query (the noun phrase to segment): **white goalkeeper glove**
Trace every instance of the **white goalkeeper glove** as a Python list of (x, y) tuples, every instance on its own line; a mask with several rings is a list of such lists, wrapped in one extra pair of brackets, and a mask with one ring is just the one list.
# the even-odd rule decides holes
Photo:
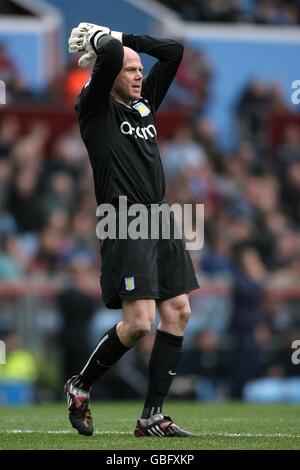
[(77, 28), (72, 29), (71, 35), (69, 39), (69, 53), (76, 53), (84, 50), (87, 52), (79, 59), (78, 64), (81, 67), (86, 67), (96, 60), (96, 53), (91, 43), (91, 39), (94, 35), (96, 36), (92, 39), (95, 46), (99, 38), (100, 37), (105, 34), (111, 34), (115, 38), (122, 42), (122, 32), (112, 31), (106, 27), (97, 25), (90, 23), (80, 23)]

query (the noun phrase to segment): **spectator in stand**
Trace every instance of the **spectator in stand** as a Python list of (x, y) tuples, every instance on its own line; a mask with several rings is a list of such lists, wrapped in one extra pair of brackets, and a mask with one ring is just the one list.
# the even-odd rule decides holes
[(278, 169), (278, 173), (279, 179), (285, 173), (288, 165), (293, 162), (300, 162), (300, 131), (299, 127), (295, 124), (288, 124), (284, 130), (282, 140), (280, 144), (277, 152), (277, 156), (276, 165)]
[(0, 214), (5, 207), (7, 202), (8, 192), (12, 178), (13, 174), (13, 169), (11, 160), (5, 155), (0, 153)]
[(257, 343), (256, 333), (264, 321), (263, 292), (263, 285), (266, 274), (265, 268), (258, 254), (258, 252), (246, 243), (235, 246), (235, 259), (234, 280), (232, 296), (233, 307), (231, 320), (229, 330), (233, 339), (233, 348), (231, 376), (232, 383), (231, 392), (231, 396), (238, 399), (242, 398), (243, 389), (247, 381), (261, 374), (262, 370), (261, 359), (259, 353), (259, 346)]
[(295, 161), (290, 163), (286, 166), (286, 170), (283, 175), (281, 183), (281, 190), (283, 206), (285, 211), (295, 224), (299, 227), (300, 221), (300, 161)]
[[(228, 358), (225, 350), (221, 350), (220, 340), (215, 332), (207, 329), (203, 329), (195, 334), (190, 348), (183, 353), (181, 364), (179, 371), (191, 384), (189, 389), (194, 390), (195, 397), (199, 400), (204, 401), (211, 401), (217, 399), (217, 387), (224, 379), (228, 374)], [(185, 388), (188, 390), (187, 383)], [(176, 380), (174, 385), (176, 386)]]
[(3, 118), (0, 122), (0, 155), (7, 155), (11, 149), (14, 143), (16, 142), (20, 135), (20, 124), (19, 120), (15, 117), (11, 116), (8, 116)]
[(48, 187), (44, 194), (41, 202), (43, 210), (47, 216), (56, 209), (60, 209), (64, 210), (69, 213), (72, 213), (75, 208), (76, 200), (76, 189), (73, 178), (66, 172), (60, 171), (52, 174), (48, 182)]
[(213, 121), (206, 117), (201, 116), (195, 119), (192, 125), (194, 133), (195, 140), (201, 144), (204, 148), (208, 158), (213, 164), (214, 168), (217, 172), (222, 171), (223, 166), (223, 162), (222, 153), (217, 142), (217, 132), (216, 127)]
[(211, 240), (206, 239), (205, 246), (201, 261), (201, 267), (204, 272), (209, 276), (227, 276), (231, 275), (232, 267), (230, 255), (230, 249), (231, 247), (228, 238), (224, 233), (216, 233), (212, 235)]
[(37, 274), (41, 277), (42, 276), (48, 277), (55, 276), (62, 271), (64, 255), (70, 247), (69, 240), (61, 231), (46, 225), (39, 234), (39, 246), (29, 267), (30, 273), (34, 275)]
[(159, 0), (165, 5), (175, 10), (181, 14), (185, 20), (195, 21), (222, 22), (235, 22), (243, 20), (245, 16), (237, 0), (205, 0), (200, 2), (197, 0), (188, 0), (184, 2), (171, 0)]
[(63, 171), (68, 172), (79, 184), (84, 174), (85, 176), (86, 167), (88, 167), (88, 159), (86, 150), (82, 142), (78, 128), (75, 124), (57, 139), (53, 147), (53, 157), (48, 168), (48, 172)]
[(262, 81), (258, 79), (253, 79), (247, 86), (240, 97), (238, 103), (237, 108), (238, 130), (240, 135), (243, 140), (251, 141), (255, 144), (256, 148), (262, 149), (263, 145), (265, 144), (264, 139), (264, 125), (268, 111), (269, 98), (266, 87)]
[[(289, 110), (283, 100), (282, 84), (277, 81), (267, 84), (258, 78), (253, 78), (248, 84), (243, 91), (238, 99), (236, 109), (237, 128), (240, 138), (244, 141), (249, 141), (253, 143), (260, 156), (266, 154), (267, 142), (266, 123), (271, 114), (281, 114)], [(264, 168), (267, 162), (264, 162)]]
[(181, 110), (185, 108), (190, 111), (197, 113), (201, 112), (205, 107), (209, 96), (210, 86), (213, 73), (210, 65), (204, 53), (199, 50), (192, 49), (191, 47), (186, 46), (184, 52), (183, 59), (180, 65), (174, 81), (170, 89), (168, 97), (164, 107), (169, 106), (171, 101), (173, 107), (176, 106)]
[(12, 232), (0, 238), (0, 281), (12, 281), (12, 282), (25, 279), (26, 274), (28, 265), (30, 260), (25, 251), (22, 245), (22, 240), (17, 234)]
[(89, 337), (89, 327), (90, 321), (96, 309), (96, 303), (88, 288), (89, 283), (90, 263), (90, 259), (84, 255), (78, 253), (69, 259), (69, 271), (71, 275), (69, 285), (62, 289), (57, 296), (57, 305), (63, 321), (61, 330), (59, 343), (62, 349), (63, 369), (63, 381), (68, 377), (73, 376), (82, 365), (82, 355), (88, 356), (91, 352)]
[(6, 364), (1, 364), (0, 371), (0, 405), (20, 405), (31, 404), (35, 401), (36, 395), (36, 388), (38, 377), (38, 368), (34, 356), (29, 350), (25, 348), (20, 337), (14, 327), (0, 328), (0, 337), (5, 341), (6, 349)]
[(74, 214), (72, 221), (72, 233), (75, 244), (95, 253), (97, 240), (95, 240), (94, 233), (94, 212), (82, 209), (78, 209)]
[(292, 25), (299, 24), (299, 3), (295, 0), (291, 0), (287, 2), (282, 0), (258, 0), (256, 1), (248, 0), (185, 0), (184, 2), (180, 0), (160, 0), (164, 5), (174, 10), (182, 16), (185, 20), (190, 21), (236, 23), (247, 23), (251, 22), (266, 25)]
[(172, 140), (164, 146), (163, 153), (163, 158), (165, 170), (167, 175), (172, 178), (175, 175), (179, 173), (189, 179), (202, 167), (206, 160), (206, 155), (203, 147), (193, 139), (192, 133), (189, 127), (187, 125), (181, 126), (176, 129)]
[(273, 271), (277, 272), (278, 275), (283, 274), (288, 277), (289, 266), (292, 261), (296, 259), (298, 245), (297, 241), (299, 236), (292, 228), (289, 227), (284, 229), (278, 233), (274, 243), (273, 257), (271, 266), (270, 266)]
[(8, 201), (8, 209), (15, 219), (21, 232), (35, 232), (40, 230), (44, 221), (44, 216), (41, 208), (38, 184), (38, 174), (30, 169), (32, 168), (24, 169), (20, 169), (16, 174)]
[(10, 57), (6, 46), (4, 43), (0, 43), (0, 80), (4, 80), (6, 87), (6, 94), (7, 102), (10, 103), (15, 101), (28, 100), (33, 97), (32, 95), (21, 78), (18, 73), (15, 65)]
[(8, 54), (7, 48), (5, 44), (4, 43), (0, 43), (0, 80), (2, 80), (5, 82), (7, 93), (9, 93), (10, 94), (13, 90), (14, 83), (16, 79), (17, 74), (15, 66), (12, 61)]
[(91, 73), (91, 68), (83, 68), (78, 66), (78, 60), (77, 58), (68, 64), (68, 68), (64, 80), (63, 89), (64, 87), (64, 94), (65, 102), (73, 107), (78, 95), (79, 95), (81, 90), (88, 81), (90, 77)]

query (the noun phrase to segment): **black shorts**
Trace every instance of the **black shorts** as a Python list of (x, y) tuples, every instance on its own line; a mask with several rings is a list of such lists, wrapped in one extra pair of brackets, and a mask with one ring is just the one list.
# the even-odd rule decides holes
[[(103, 300), (107, 308), (120, 309), (124, 300), (147, 299), (165, 300), (193, 290), (199, 287), (189, 252), (185, 248), (185, 242), (181, 239), (177, 239), (171, 234), (170, 239), (150, 239), (109, 239), (101, 240), (100, 244), (102, 263), (100, 280)], [(170, 215), (174, 224), (173, 214)]]

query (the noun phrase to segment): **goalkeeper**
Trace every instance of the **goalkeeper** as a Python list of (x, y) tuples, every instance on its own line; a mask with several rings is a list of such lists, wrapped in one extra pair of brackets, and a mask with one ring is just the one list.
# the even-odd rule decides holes
[[(98, 206), (107, 202), (118, 208), (119, 196), (127, 196), (128, 206), (138, 203), (150, 208), (152, 204), (164, 204), (165, 180), (159, 153), (155, 123), (155, 114), (175, 76), (183, 54), (183, 47), (174, 40), (153, 38), (148, 36), (128, 34), (111, 31), (107, 28), (82, 22), (78, 27), (73, 29), (69, 41), (69, 51), (75, 53), (84, 51), (84, 55), (79, 59), (79, 65), (84, 67), (95, 61), (90, 79), (79, 96), (76, 105), (81, 135), (86, 146), (93, 171), (95, 191)], [(165, 239), (157, 239), (106, 239), (101, 241), (100, 246), (102, 261), (101, 284), (103, 300), (107, 308), (123, 308), (122, 321), (109, 330), (103, 337), (81, 372), (68, 380), (65, 386), (69, 405), (69, 418), (72, 425), (80, 434), (93, 435), (93, 423), (90, 411), (90, 391), (93, 384), (140, 339), (150, 332), (158, 308), (160, 319), (149, 363), (148, 387), (143, 410), (134, 430), (134, 436), (187, 437), (194, 435), (176, 425), (170, 417), (163, 414), (163, 403), (177, 370), (181, 354), (184, 331), (190, 315), (188, 295), (190, 291), (199, 287), (189, 254), (182, 240), (171, 236)], [(147, 77), (143, 79), (143, 67), (138, 53), (145, 53), (158, 59)]]

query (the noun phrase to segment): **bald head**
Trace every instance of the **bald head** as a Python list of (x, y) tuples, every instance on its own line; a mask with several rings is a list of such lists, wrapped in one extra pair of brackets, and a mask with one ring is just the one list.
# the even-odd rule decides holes
[(132, 49), (128, 47), (124, 46), (123, 45), (124, 52), (124, 56), (123, 65), (126, 61), (135, 60), (139, 60), (140, 62), (140, 57), (138, 53)]
[(132, 49), (124, 46), (124, 54), (123, 65), (122, 69), (119, 74), (116, 78), (112, 90), (112, 94), (115, 99), (129, 106), (134, 100), (138, 100), (141, 96), (141, 92), (143, 73), (142, 74), (143, 68), (140, 58), (139, 54)]

